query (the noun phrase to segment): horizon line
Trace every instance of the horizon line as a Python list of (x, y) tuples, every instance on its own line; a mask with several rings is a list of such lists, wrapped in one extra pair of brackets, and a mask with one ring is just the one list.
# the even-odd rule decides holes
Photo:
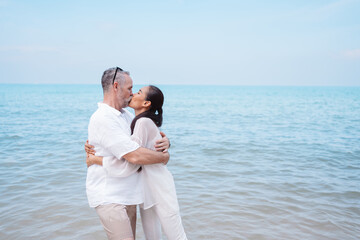
[[(165, 83), (167, 84), (162, 83), (158, 84), (146, 83), (137, 83), (132, 85), (135, 85), (133, 86), (142, 85), (149, 85), (170, 86), (227, 86), (232, 87), (230, 86), (249, 87), (360, 87), (360, 85), (279, 85), (275, 84), (271, 85), (267, 84), (262, 85), (260, 84), (255, 85), (245, 84), (173, 84)], [(0, 83), (0, 85), (97, 85), (101, 86), (101, 83)]]

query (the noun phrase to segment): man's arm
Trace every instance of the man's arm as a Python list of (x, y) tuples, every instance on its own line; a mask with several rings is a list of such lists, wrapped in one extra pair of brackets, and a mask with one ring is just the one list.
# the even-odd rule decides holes
[[(138, 165), (145, 165), (158, 163), (162, 163), (167, 164), (168, 160), (169, 160), (170, 156), (168, 152), (157, 152), (141, 147), (129, 153), (128, 153), (123, 156), (128, 162)], [(94, 164), (101, 165), (103, 165), (103, 157), (97, 156), (94, 155), (95, 151), (93, 150), (94, 146), (90, 145), (87, 140), (85, 144), (85, 150), (87, 154), (87, 165), (90, 166)]]
[(122, 159), (117, 159), (113, 156), (109, 157), (96, 156), (92, 154), (87, 154), (87, 157), (86, 162), (88, 167), (94, 164), (102, 166), (106, 172), (110, 177), (127, 177), (138, 171), (140, 167), (139, 165), (136, 165)]
[(123, 156), (123, 158), (127, 160), (129, 162), (138, 165), (146, 165), (151, 164), (162, 163), (166, 164), (169, 160), (170, 156), (168, 152), (158, 152), (145, 148), (141, 147), (133, 151), (128, 153)]
[[(133, 164), (140, 165), (145, 165), (149, 164), (162, 163), (166, 164), (170, 157), (169, 153), (165, 152), (158, 152), (138, 146), (140, 145), (136, 142), (131, 140), (130, 136), (129, 136), (113, 121), (106, 121), (99, 130), (99, 132), (101, 135), (101, 140), (100, 144), (112, 154), (115, 158), (119, 159), (122, 157), (129, 162)], [(170, 144), (166, 144), (167, 146)]]

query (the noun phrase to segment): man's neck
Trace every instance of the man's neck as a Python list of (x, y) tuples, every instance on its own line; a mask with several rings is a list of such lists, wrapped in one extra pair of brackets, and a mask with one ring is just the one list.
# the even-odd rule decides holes
[(121, 109), (121, 107), (117, 105), (115, 100), (114, 102), (114, 99), (110, 96), (104, 96), (103, 103), (104, 103), (118, 110), (119, 112)]

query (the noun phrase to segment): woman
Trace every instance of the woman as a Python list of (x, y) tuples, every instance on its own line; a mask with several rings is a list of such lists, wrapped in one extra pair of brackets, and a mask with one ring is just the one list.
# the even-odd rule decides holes
[[(151, 240), (161, 239), (161, 225), (165, 234), (169, 240), (187, 239), (184, 229), (182, 225), (173, 177), (165, 165), (159, 164), (145, 165), (141, 167), (141, 171), (144, 187), (144, 202), (140, 207), (140, 213), (143, 227), (146, 239)], [(135, 110), (135, 117), (131, 124), (132, 140), (137, 142), (140, 146), (154, 150), (155, 142), (161, 138), (160, 132), (158, 128), (162, 125), (162, 119), (164, 96), (160, 89), (151, 85), (142, 88), (135, 94), (134, 94), (129, 106)], [(90, 155), (90, 162), (97, 162), (102, 161), (102, 157)]]

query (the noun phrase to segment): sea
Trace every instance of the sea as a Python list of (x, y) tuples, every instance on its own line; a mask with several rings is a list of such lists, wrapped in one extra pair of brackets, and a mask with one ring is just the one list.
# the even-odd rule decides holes
[[(360, 240), (360, 87), (296, 87), (274, 86), (194, 86), (158, 85), (165, 95), (163, 131), (171, 141), (169, 169), (174, 176), (183, 224), (189, 240), (247, 239), (262, 240), (305, 240)], [(102, 99), (101, 85), (48, 85), (0, 84), (0, 239), (39, 239), (60, 240), (65, 239), (88, 240), (106, 239), (106, 235), (94, 210), (88, 206), (85, 188), (87, 167), (85, 161), (84, 143), (87, 139), (87, 128), (90, 117)], [(136, 239), (145, 239), (139, 215)], [(143, 86), (134, 85), (134, 93)]]

